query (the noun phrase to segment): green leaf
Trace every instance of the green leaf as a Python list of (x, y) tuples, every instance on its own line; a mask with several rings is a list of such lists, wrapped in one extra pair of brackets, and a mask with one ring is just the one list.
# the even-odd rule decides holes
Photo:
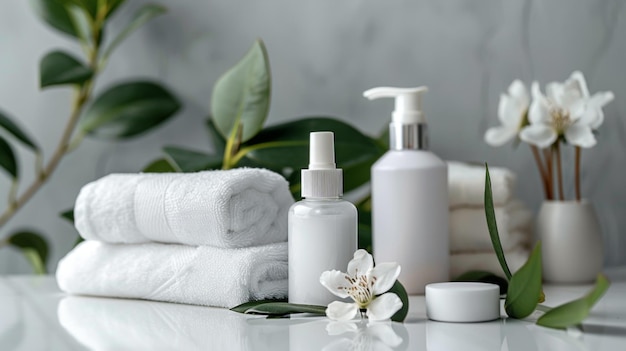
[(258, 300), (250, 301), (234, 307), (230, 309), (230, 310), (241, 313), (245, 313), (248, 309), (252, 308), (258, 305), (274, 302), (287, 302), (287, 300), (285, 299), (267, 299), (265, 300)]
[(64, 0), (31, 0), (31, 3), (36, 13), (50, 26), (60, 31), (73, 37), (78, 37), (78, 33), (73, 22), (67, 2)]
[(453, 279), (452, 281), (463, 282), (479, 282), (490, 283), (495, 284), (499, 286), (501, 295), (506, 294), (508, 287), (508, 281), (505, 279), (493, 273), (484, 271), (468, 271)]
[(34, 270), (38, 274), (45, 274), (46, 272), (45, 266), (48, 256), (48, 245), (45, 239), (41, 235), (31, 231), (22, 231), (13, 234), (8, 239), (9, 244), (21, 250), (32, 265)]
[(397, 279), (392, 288), (388, 291), (394, 293), (399, 297), (403, 304), (401, 309), (394, 314), (391, 318), (392, 321), (403, 322), (408, 314), (409, 306), (408, 294), (402, 284)]
[(307, 313), (319, 315), (325, 315), (327, 306), (296, 304), (285, 302), (267, 302), (269, 303), (259, 304), (246, 310), (245, 313), (250, 314), (260, 314), (274, 316), (279, 316), (298, 313)]
[(224, 138), (228, 138), (239, 124), (242, 123), (242, 142), (249, 140), (260, 131), (268, 114), (271, 97), (271, 77), (268, 56), (263, 42), (259, 38), (252, 46), (246, 55), (238, 63), (219, 78), (214, 87), (211, 99), (211, 108), (213, 121)]
[(68, 221), (73, 224), (74, 222), (74, 211), (72, 208), (61, 213), (60, 212), (60, 216)]
[(217, 155), (223, 155), (225, 151), (226, 141), (216, 128), (212, 120), (209, 118), (206, 123), (207, 123), (207, 129), (209, 137), (214, 149), (214, 153)]
[(135, 31), (149, 21), (155, 17), (165, 13), (166, 12), (166, 8), (162, 6), (154, 4), (146, 4), (137, 11), (134, 16), (129, 25), (120, 33), (117, 36), (111, 43), (105, 52), (103, 56), (105, 59), (109, 57), (114, 50), (128, 37)]
[(512, 275), (505, 258), (498, 232), (494, 208), (492, 193), (491, 181), (488, 166), (489, 165), (485, 164), (486, 175), (485, 177), (484, 200), (485, 212), (487, 224), (492, 244), (499, 262), (508, 280), (511, 280)]
[(178, 170), (166, 159), (157, 159), (152, 162), (141, 171), (144, 173), (170, 173), (176, 172), (180, 171)]
[(602, 297), (609, 287), (610, 283), (604, 275), (599, 274), (594, 287), (588, 294), (578, 299), (556, 307), (547, 312), (537, 320), (537, 324), (545, 327), (556, 328), (565, 328), (579, 324), (588, 316), (592, 308), (598, 300)]
[(0, 135), (0, 167), (7, 171), (12, 178), (17, 179), (19, 175), (17, 161), (13, 150), (7, 141)]
[(0, 128), (4, 129), (11, 134), (25, 145), (35, 151), (39, 149), (38, 147), (25, 132), (22, 131), (19, 126), (14, 123), (11, 119), (0, 111)]
[(505, 308), (506, 312), (510, 317), (520, 319), (524, 318), (531, 314), (535, 309), (542, 294), (542, 285), (541, 242), (538, 242), (532, 252), (526, 263), (511, 277), (505, 302)]
[(222, 155), (211, 155), (196, 151), (170, 146), (163, 148), (165, 153), (175, 166), (183, 172), (193, 172), (212, 169), (219, 169), (222, 165)]
[(79, 128), (84, 132), (98, 137), (110, 139), (127, 138), (140, 134), (159, 125), (174, 115), (180, 109), (180, 103), (172, 94), (159, 84), (150, 81), (124, 83), (113, 87), (103, 93), (96, 100), (89, 108), (79, 124)]
[(310, 117), (266, 128), (241, 148), (240, 152), (245, 153), (247, 158), (264, 167), (283, 174), (293, 185), (300, 182), (300, 169), (308, 166), (310, 131), (333, 131), (335, 135), (335, 150), (337, 167), (342, 168), (344, 173), (344, 192), (348, 192), (366, 183), (370, 178), (370, 169), (372, 165), (385, 151), (372, 139), (348, 124), (333, 118), (321, 117)]
[(43, 88), (56, 85), (74, 84), (81, 85), (93, 77), (93, 70), (87, 67), (71, 55), (61, 51), (55, 51), (47, 54), (40, 62), (40, 86)]

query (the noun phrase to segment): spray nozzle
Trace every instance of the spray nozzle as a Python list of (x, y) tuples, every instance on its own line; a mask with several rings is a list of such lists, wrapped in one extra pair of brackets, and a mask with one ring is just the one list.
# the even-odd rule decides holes
[(365, 97), (371, 100), (381, 98), (395, 98), (395, 109), (392, 114), (392, 121), (395, 123), (406, 124), (425, 123), (425, 119), (422, 110), (422, 105), (421, 94), (429, 90), (425, 85), (420, 87), (410, 88), (380, 87), (367, 90), (363, 94)]
[(310, 135), (310, 152), (309, 169), (336, 169), (334, 149), (334, 136), (333, 132), (312, 132)]

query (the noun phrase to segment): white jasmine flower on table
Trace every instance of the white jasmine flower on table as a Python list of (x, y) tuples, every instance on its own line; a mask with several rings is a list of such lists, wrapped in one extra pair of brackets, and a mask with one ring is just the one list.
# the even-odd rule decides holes
[(528, 91), (524, 83), (519, 80), (514, 80), (508, 88), (508, 94), (501, 94), (498, 109), (498, 117), (502, 125), (488, 129), (485, 134), (484, 138), (487, 144), (496, 147), (504, 144), (516, 137), (526, 121), (526, 116), (530, 102)]
[(372, 256), (363, 249), (355, 251), (353, 258), (348, 265), (347, 274), (336, 270), (322, 272), (320, 283), (326, 287), (333, 294), (341, 298), (351, 297), (354, 303), (348, 303), (336, 301), (329, 304), (326, 313), (329, 318), (335, 320), (349, 320), (354, 318), (359, 311), (367, 310), (366, 314), (369, 319), (373, 321), (390, 319), (402, 307), (402, 303), (399, 297), (394, 293), (386, 293), (393, 285), (399, 276), (401, 268), (397, 263), (382, 263), (374, 267)]
[(555, 143), (559, 137), (563, 137), (567, 143), (584, 148), (588, 148), (597, 144), (593, 131), (601, 125), (604, 119), (602, 107), (614, 99), (613, 92), (599, 92), (590, 97), (584, 77), (581, 72), (575, 71), (565, 83), (552, 82), (546, 86), (546, 95), (542, 94), (538, 83), (534, 82), (531, 89), (533, 100), (528, 112), (528, 118), (531, 124), (523, 129), (520, 133), (520, 138), (524, 141), (542, 148), (545, 148)]

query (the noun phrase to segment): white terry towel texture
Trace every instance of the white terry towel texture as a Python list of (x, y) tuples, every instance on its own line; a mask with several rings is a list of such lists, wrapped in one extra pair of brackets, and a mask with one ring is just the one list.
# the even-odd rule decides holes
[(249, 316), (232, 312), (228, 310), (158, 302), (71, 296), (61, 300), (58, 307), (58, 321), (68, 333), (90, 350), (206, 350), (251, 350), (255, 349), (280, 350), (288, 349), (289, 339), (289, 328), (277, 328), (273, 324), (249, 323)]
[[(495, 252), (478, 253), (466, 253), (452, 254), (450, 257), (450, 277), (454, 279), (464, 273), (474, 270), (478, 270), (490, 272), (500, 276), (505, 277), (505, 275), (500, 265)], [(529, 253), (526, 249), (519, 247), (515, 248), (515, 249), (504, 252), (507, 264), (512, 273), (518, 270), (526, 261), (528, 259)]]
[(127, 245), (110, 244), (94, 241), (85, 241), (80, 244), (60, 261), (56, 273), (58, 285), (63, 291), (74, 294), (132, 298), (230, 308), (251, 300), (287, 297), (288, 283), (287, 242), (246, 248), (226, 249), (207, 246), (194, 246), (154, 243)]
[[(450, 248), (452, 252), (469, 251), (479, 251), (492, 250), (492, 245), (488, 229), (485, 215), (485, 211), (483, 207), (459, 207), (450, 210), (449, 226), (450, 234)], [(521, 202), (517, 200), (513, 200), (503, 206), (494, 208), (498, 230), (502, 246), (504, 250), (509, 250), (521, 244), (527, 244), (530, 240), (529, 230), (532, 224), (532, 212)]]
[[(448, 161), (448, 171), (449, 199), (450, 207), (454, 207), (466, 205), (477, 205), (482, 206), (484, 203), (485, 165), (474, 165), (453, 161)], [(508, 202), (513, 195), (516, 178), (515, 174), (506, 168), (494, 167), (489, 168), (492, 190), (494, 205), (502, 205)]]
[(130, 174), (111, 174), (84, 186), (79, 193), (74, 209), (75, 225), (81, 236), (86, 239), (112, 243), (134, 243), (159, 242), (192, 245), (208, 245), (227, 248), (252, 246), (287, 241), (287, 212), (293, 201), (286, 180), (278, 174), (264, 169), (241, 168), (225, 171), (206, 171), (194, 173)]

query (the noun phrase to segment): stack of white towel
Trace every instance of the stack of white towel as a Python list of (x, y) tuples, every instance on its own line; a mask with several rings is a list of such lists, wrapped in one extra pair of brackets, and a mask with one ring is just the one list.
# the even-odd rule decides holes
[(267, 170), (242, 168), (228, 171), (208, 171), (195, 173), (133, 174), (112, 174), (84, 186), (75, 203), (75, 226), (85, 240), (61, 260), (57, 269), (57, 280), (61, 290), (75, 294), (132, 298), (223, 307), (231, 307), (253, 299), (280, 298), (286, 297), (288, 288), (287, 245), (287, 212), (293, 201), (286, 181), (282, 176)]
[[(502, 276), (504, 275), (493, 249), (485, 217), (484, 202), (485, 165), (473, 165), (457, 162), (449, 161), (450, 242), (451, 258), (451, 266), (450, 276), (454, 278), (470, 270), (485, 270)], [(496, 221), (502, 246), (510, 269), (514, 271), (521, 267), (528, 257), (528, 246), (531, 241), (531, 235), (532, 213), (518, 200), (514, 198), (515, 175), (509, 169), (494, 167), (490, 167), (490, 174)]]

